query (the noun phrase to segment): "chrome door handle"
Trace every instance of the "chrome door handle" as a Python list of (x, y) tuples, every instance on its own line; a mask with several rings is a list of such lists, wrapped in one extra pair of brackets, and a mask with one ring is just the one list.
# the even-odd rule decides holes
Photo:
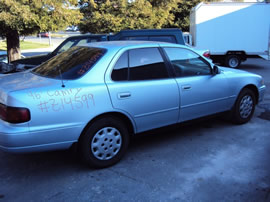
[(131, 93), (127, 92), (128, 93), (119, 93), (118, 96), (119, 99), (125, 99), (131, 97)]

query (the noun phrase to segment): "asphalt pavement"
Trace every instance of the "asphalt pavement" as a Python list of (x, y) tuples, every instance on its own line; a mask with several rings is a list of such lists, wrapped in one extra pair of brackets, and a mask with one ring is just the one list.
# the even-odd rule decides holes
[(257, 106), (253, 119), (249, 123), (242, 125), (234, 125), (219, 118), (215, 118), (152, 131), (138, 136), (134, 139), (126, 156), (116, 165), (106, 169), (96, 170), (87, 167), (79, 161), (78, 157), (70, 151), (63, 151), (29, 154), (12, 154), (0, 152), (0, 202), (5, 201), (127, 201), (252, 201), (270, 202), (270, 163), (269, 159), (270, 147), (270, 62), (258, 59), (252, 59), (242, 64), (239, 69), (257, 73), (264, 77), (267, 89), (264, 101)]

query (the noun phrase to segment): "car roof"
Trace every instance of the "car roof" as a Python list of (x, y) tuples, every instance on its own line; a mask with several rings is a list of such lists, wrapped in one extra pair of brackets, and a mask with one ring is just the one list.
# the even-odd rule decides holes
[(111, 41), (97, 42), (89, 43), (81, 46), (96, 47), (108, 49), (118, 49), (130, 47), (131, 48), (140, 48), (147, 47), (160, 46), (179, 47), (183, 47), (187, 48), (187, 47), (182, 45), (171, 43), (164, 42), (146, 41), (145, 41), (125, 40), (121, 41)]

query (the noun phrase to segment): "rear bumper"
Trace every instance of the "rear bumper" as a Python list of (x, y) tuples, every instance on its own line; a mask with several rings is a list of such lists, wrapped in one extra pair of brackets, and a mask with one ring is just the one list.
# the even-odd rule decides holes
[[(70, 129), (72, 128), (65, 128), (50, 130), (40, 130), (32, 132), (29, 131), (28, 124), (18, 125), (15, 126), (11, 124), (8, 124), (0, 120), (0, 150), (8, 152), (17, 153), (40, 152), (45, 151), (56, 150), (67, 149), (71, 147), (73, 143), (77, 142), (78, 138), (80, 134), (76, 128)], [(76, 136), (73, 135), (76, 134)]]
[[(74, 142), (74, 141), (65, 142), (61, 142), (46, 144), (37, 145), (27, 146), (13, 146), (12, 143), (21, 141), (25, 136), (24, 134), (20, 134), (20, 136), (13, 136), (11, 135), (5, 136), (7, 141), (3, 142), (5, 144), (0, 144), (0, 150), (11, 153), (25, 153), (36, 152), (49, 151), (56, 150), (67, 149), (71, 147)], [(1, 141), (3, 140), (3, 136), (1, 133), (0, 136)]]

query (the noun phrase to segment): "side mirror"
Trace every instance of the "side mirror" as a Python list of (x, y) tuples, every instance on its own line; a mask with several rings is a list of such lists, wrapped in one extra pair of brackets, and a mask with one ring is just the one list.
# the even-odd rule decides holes
[(218, 66), (214, 65), (213, 68), (213, 72), (212, 70), (213, 75), (219, 74), (219, 70)]

